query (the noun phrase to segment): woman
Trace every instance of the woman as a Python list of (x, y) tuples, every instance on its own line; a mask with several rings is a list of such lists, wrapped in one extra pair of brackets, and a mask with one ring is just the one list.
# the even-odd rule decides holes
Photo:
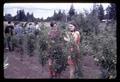
[[(69, 52), (72, 54), (68, 56), (68, 61), (70, 73), (70, 78), (74, 78), (75, 76), (74, 75), (76, 68), (77, 62), (79, 61), (77, 61), (79, 57), (79, 51), (80, 39), (80, 35), (79, 31), (76, 31), (76, 24), (74, 22), (70, 22), (68, 26), (69, 26), (69, 32), (66, 33), (66, 37), (64, 37), (64, 40), (70, 43)], [(77, 57), (77, 60), (75, 59), (74, 58), (73, 54), (74, 56), (77, 51), (76, 57), (77, 55), (76, 59)], [(73, 56), (73, 57), (72, 58), (72, 56)]]

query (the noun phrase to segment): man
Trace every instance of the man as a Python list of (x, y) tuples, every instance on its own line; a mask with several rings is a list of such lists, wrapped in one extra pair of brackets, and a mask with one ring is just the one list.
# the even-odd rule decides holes
[(9, 21), (7, 27), (6, 25), (5, 31), (6, 43), (6, 48), (10, 50), (8, 51), (13, 51), (14, 50), (13, 41), (12, 43), (13, 33), (14, 27), (11, 22), (12, 21)]

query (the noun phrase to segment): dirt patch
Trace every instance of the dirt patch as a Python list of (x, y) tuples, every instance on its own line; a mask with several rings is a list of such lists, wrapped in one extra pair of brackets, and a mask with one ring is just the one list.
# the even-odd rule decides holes
[[(48, 74), (48, 67), (47, 67), (48, 65), (47, 64), (43, 67), (39, 64), (38, 59), (38, 55), (35, 55), (31, 57), (27, 56), (29, 55), (24, 55), (24, 57), (22, 58), (24, 58), (22, 62), (20, 59), (20, 54), (16, 52), (8, 52), (4, 54), (5, 58), (8, 57), (8, 61), (9, 65), (5, 70), (4, 68), (4, 77), (7, 78), (12, 78), (16, 79), (20, 78), (25, 79), (39, 79), (48, 78), (46, 79), (50, 78)], [(96, 65), (92, 56), (89, 56), (87, 55), (83, 57), (81, 61), (82, 68), (81, 68), (83, 75), (83, 79), (100, 79), (101, 77), (101, 72), (100, 67)], [(69, 77), (69, 69), (67, 68), (66, 70), (62, 72), (61, 77), (61, 78), (65, 79), (63, 78), (68, 79)]]

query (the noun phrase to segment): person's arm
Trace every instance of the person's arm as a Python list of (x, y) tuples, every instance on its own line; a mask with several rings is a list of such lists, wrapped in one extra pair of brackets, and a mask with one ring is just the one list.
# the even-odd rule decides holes
[(77, 30), (75, 34), (75, 41), (79, 46), (80, 42), (80, 34)]
[(65, 42), (66, 41), (68, 41), (70, 40), (66, 37), (64, 37)]

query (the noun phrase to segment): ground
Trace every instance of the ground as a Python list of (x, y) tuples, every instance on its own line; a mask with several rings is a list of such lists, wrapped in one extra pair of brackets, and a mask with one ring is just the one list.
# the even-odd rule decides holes
[[(7, 78), (17, 79), (19, 78), (26, 79), (30, 78), (28, 79), (48, 79), (50, 78), (48, 74), (48, 68), (47, 65), (48, 67), (47, 63), (43, 68), (39, 63), (38, 61), (38, 57), (39, 56), (35, 55), (31, 57), (27, 56), (29, 55), (24, 55), (23, 60), (22, 62), (20, 59), (21, 58), (19, 53), (17, 52), (19, 51), (15, 51), (13, 52), (5, 52), (4, 54), (4, 58), (7, 58), (8, 56), (8, 62), (9, 64), (7, 68), (5, 69), (4, 70), (4, 77)], [(83, 75), (82, 79), (100, 79), (101, 77), (102, 71), (101, 73), (100, 66), (96, 65), (96, 64), (93, 57), (90, 55), (86, 55), (82, 57), (81, 62), (81, 66), (82, 64), (81, 68)], [(68, 66), (66, 70), (62, 72), (61, 77), (61, 78), (65, 79), (69, 79), (69, 71)]]

